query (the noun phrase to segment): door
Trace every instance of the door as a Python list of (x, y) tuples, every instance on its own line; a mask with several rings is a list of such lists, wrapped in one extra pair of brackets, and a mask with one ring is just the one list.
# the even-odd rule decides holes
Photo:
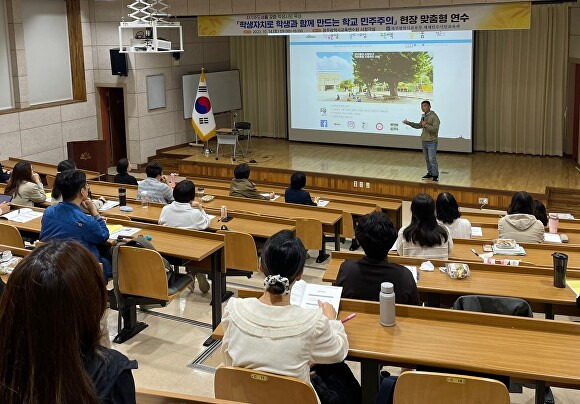
[(99, 91), (101, 102), (102, 139), (105, 140), (108, 160), (107, 162), (109, 167), (114, 166), (119, 159), (127, 157), (127, 151), (125, 125), (125, 111), (123, 89), (114, 87), (100, 87)]

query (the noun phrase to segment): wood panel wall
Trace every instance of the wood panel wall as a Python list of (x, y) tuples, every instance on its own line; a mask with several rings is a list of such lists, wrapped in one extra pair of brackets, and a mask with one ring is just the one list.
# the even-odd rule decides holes
[[(311, 188), (333, 191), (345, 191), (345, 192), (380, 196), (411, 200), (419, 193), (426, 193), (436, 198), (439, 193), (444, 191), (451, 192), (461, 206), (480, 207), (478, 199), (483, 196), (489, 198), (489, 203), (486, 207), (496, 209), (506, 209), (509, 205), (514, 191), (504, 190), (498, 190), (458, 187), (430, 182), (418, 183), (371, 178), (342, 176), (319, 173), (306, 173)], [(204, 163), (179, 161), (179, 171), (180, 175), (193, 176), (204, 176), (225, 179), (232, 179), (234, 166), (217, 163)], [(257, 182), (285, 186), (289, 185), (292, 170), (264, 168), (257, 166), (252, 166), (251, 178)], [(354, 187), (353, 182), (363, 179), (365, 183), (365, 188)], [(547, 202), (546, 194), (531, 194), (534, 198)], [(370, 188), (366, 189), (366, 181), (370, 183)]]

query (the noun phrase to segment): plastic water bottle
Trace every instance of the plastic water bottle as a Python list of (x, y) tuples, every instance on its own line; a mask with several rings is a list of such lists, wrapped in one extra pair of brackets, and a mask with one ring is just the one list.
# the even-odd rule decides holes
[(396, 322), (396, 318), (395, 314), (396, 310), (395, 301), (394, 284), (387, 282), (383, 282), (381, 285), (381, 291), (379, 296), (380, 306), (380, 321), (381, 325), (386, 326), (394, 326)]
[(143, 209), (148, 209), (148, 206), (149, 204), (147, 191), (143, 191), (142, 193), (141, 191), (141, 205)]

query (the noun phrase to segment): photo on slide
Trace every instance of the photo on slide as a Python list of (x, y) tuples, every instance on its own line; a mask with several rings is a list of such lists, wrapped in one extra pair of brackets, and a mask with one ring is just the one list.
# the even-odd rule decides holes
[(415, 104), (417, 100), (432, 99), (433, 93), (433, 55), (429, 52), (317, 52), (317, 87), (319, 101), (356, 102), (390, 104)]

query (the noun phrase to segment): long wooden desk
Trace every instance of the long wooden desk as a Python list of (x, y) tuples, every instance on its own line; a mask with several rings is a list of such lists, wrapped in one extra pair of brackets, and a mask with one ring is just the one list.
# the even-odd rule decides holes
[[(56, 176), (57, 172), (57, 166), (50, 164), (32, 161), (29, 160), (10, 157), (9, 160), (2, 161), (2, 165), (6, 168), (13, 169), (16, 163), (23, 161), (27, 161), (31, 163), (33, 170), (39, 174), (43, 175), (47, 175)], [(80, 170), (85, 173), (88, 179), (100, 179), (101, 174), (97, 172), (86, 170)]]
[[(521, 260), (521, 265), (531, 265), (550, 268), (553, 268), (553, 259), (551, 255), (554, 252), (561, 252), (568, 255), (568, 269), (580, 269), (580, 249), (575, 246), (568, 246), (565, 244), (555, 244), (549, 243), (536, 244), (522, 243), (521, 245), (525, 248), (527, 255), (523, 256), (517, 256), (497, 255), (493, 258), (500, 259), (516, 259)], [(489, 244), (481, 240), (471, 239), (455, 239), (453, 250), (449, 258), (453, 260), (476, 262), (481, 262), (481, 259), (473, 254), (472, 249), (476, 250), (477, 253), (483, 254), (483, 244)], [(390, 255), (396, 254), (396, 252), (391, 252)]]
[[(425, 366), (448, 369), (452, 372), (473, 372), (504, 376), (536, 383), (536, 403), (544, 403), (545, 384), (570, 388), (580, 388), (580, 374), (577, 367), (580, 362), (580, 324), (574, 323), (459, 311), (404, 305), (397, 305), (397, 324), (392, 327), (383, 327), (379, 322), (379, 303), (342, 299), (338, 318), (343, 318), (354, 312), (357, 316), (344, 324), (349, 340), (349, 359), (361, 362), (361, 383), (364, 403), (374, 402), (379, 386), (379, 371), (383, 364), (408, 367)], [(223, 339), (223, 329), (219, 326), (212, 335), (216, 339)]]
[[(209, 230), (214, 231), (220, 230), (222, 225), (226, 225), (229, 230), (247, 233), (257, 238), (269, 238), (274, 234), (282, 230), (286, 230), (295, 231), (295, 221), (271, 217), (266, 217), (233, 213), (228, 213), (233, 219), (226, 223), (219, 222), (219, 211), (215, 209), (208, 209), (207, 213), (214, 216), (209, 225)], [(127, 201), (127, 206), (133, 208), (133, 212), (127, 212), (121, 211), (119, 206), (100, 212), (105, 217), (112, 215), (124, 215), (134, 220), (157, 224), (164, 204), (150, 203), (148, 209), (143, 209), (140, 202)]]
[[(178, 229), (151, 224), (109, 218), (106, 224), (116, 224), (128, 227), (139, 228), (140, 230), (134, 237), (141, 235), (145, 236), (149, 235), (157, 251), (163, 255), (190, 261), (201, 262), (210, 259), (210, 278), (212, 282), (212, 302), (218, 302), (212, 305), (212, 327), (215, 328), (221, 320), (222, 309), (221, 304), (221, 298), (223, 262), (224, 235), (206, 232)], [(21, 223), (10, 221), (5, 221), (20, 230), (37, 234), (41, 233), (41, 224), (42, 216), (25, 223)], [(44, 211), (40, 208), (32, 208), (38, 211)]]
[[(478, 227), (481, 227), (483, 236), (481, 237), (472, 237), (472, 239), (480, 240), (491, 240), (496, 239), (499, 237), (497, 223), (493, 224), (485, 223), (483, 224), (479, 224)], [(569, 241), (563, 245), (566, 246), (571, 246), (580, 247), (580, 229), (567, 229), (569, 230), (559, 232), (564, 233), (568, 236)], [(545, 244), (554, 245), (561, 245), (560, 243), (556, 243), (548, 242), (544, 241)]]
[[(405, 265), (413, 265), (417, 267), (419, 278), (417, 284), (419, 292), (427, 294), (429, 307), (439, 307), (441, 295), (455, 298), (462, 295), (488, 295), (520, 298), (539, 308), (544, 312), (547, 319), (554, 319), (554, 312), (572, 315), (579, 315), (580, 311), (576, 307), (576, 295), (569, 287), (557, 288), (553, 286), (553, 269), (532, 267), (515, 267), (477, 263), (469, 263), (471, 274), (469, 278), (462, 280), (452, 280), (446, 273), (442, 273), (437, 269), (451, 261), (435, 260), (430, 260), (436, 268), (434, 272), (419, 271), (419, 266), (426, 260), (421, 258), (393, 256), (389, 258), (389, 262)], [(323, 281), (335, 284), (337, 279), (340, 266), (346, 259), (360, 259), (363, 255), (358, 253), (348, 252), (333, 252), (329, 265), (323, 275)], [(580, 279), (580, 271), (569, 271), (566, 278)]]

